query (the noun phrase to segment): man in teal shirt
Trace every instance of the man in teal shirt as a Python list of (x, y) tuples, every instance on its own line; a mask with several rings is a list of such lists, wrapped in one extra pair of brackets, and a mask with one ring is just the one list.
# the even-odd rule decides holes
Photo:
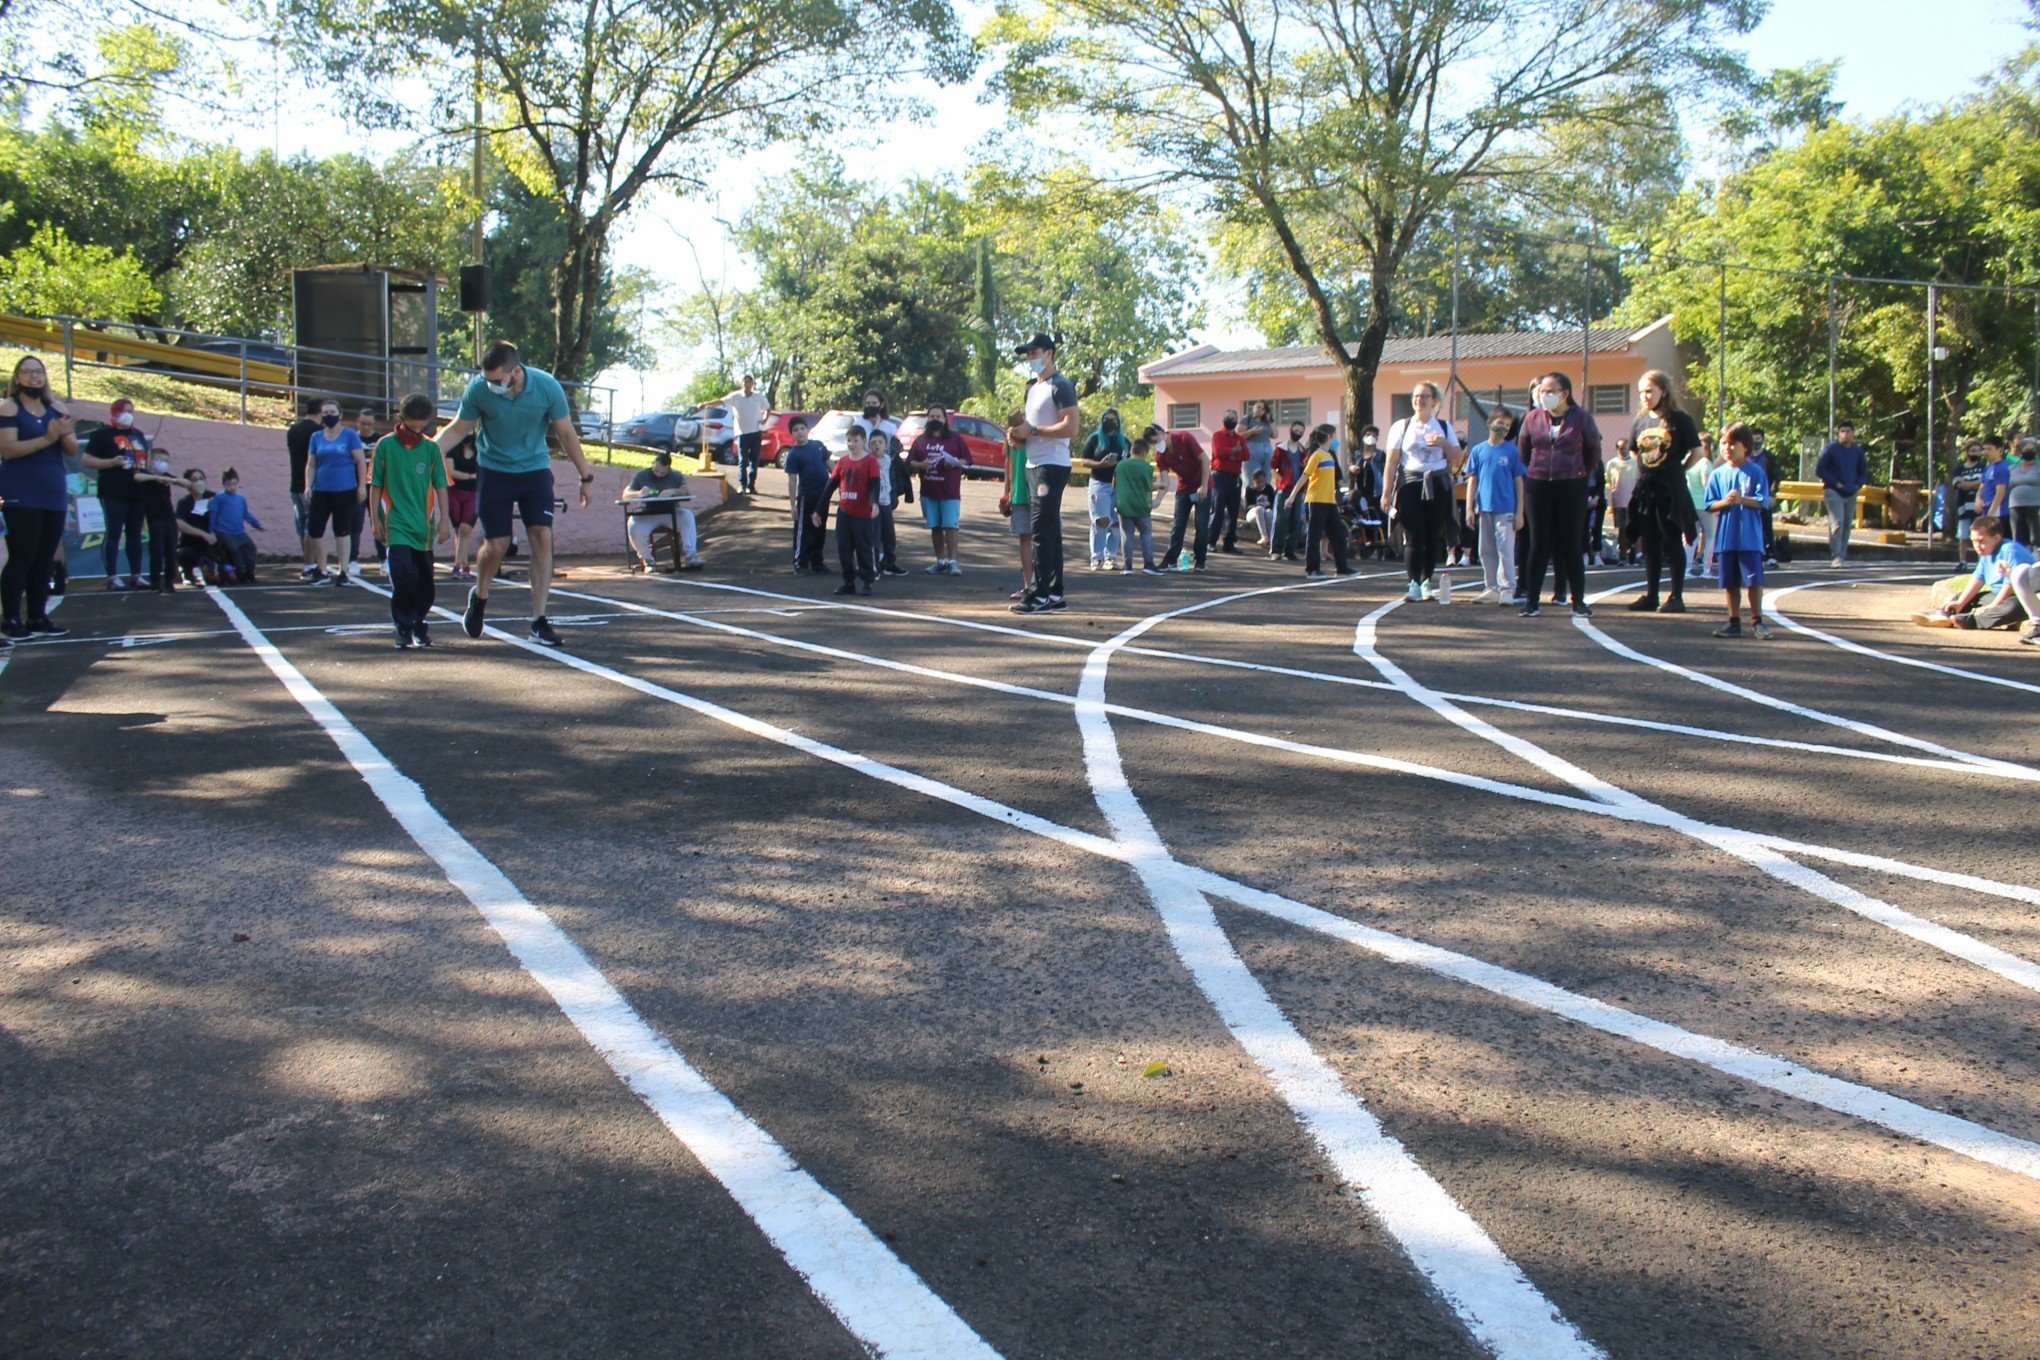
[(481, 637), (489, 587), (510, 546), (513, 514), (525, 524), (530, 552), (531, 638), (548, 646), (562, 645), (545, 612), (552, 571), (552, 519), (555, 496), (548, 434), (555, 439), (579, 472), (579, 506), (589, 506), (588, 486), (593, 480), (561, 383), (549, 373), (524, 364), (515, 346), (499, 340), (484, 352), (481, 375), (470, 382), (462, 397), (456, 420), (437, 435), (441, 448), (454, 448), (471, 432), (475, 435), (478, 466), (477, 507), (485, 541), (477, 560), (477, 580), (463, 614), (463, 629), (470, 638)]

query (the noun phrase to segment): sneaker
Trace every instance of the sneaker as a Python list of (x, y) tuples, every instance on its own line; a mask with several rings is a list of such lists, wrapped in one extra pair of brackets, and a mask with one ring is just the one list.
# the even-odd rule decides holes
[(120, 575), (109, 576), (104, 587), (109, 591), (126, 589), (128, 585), (127, 579)]
[(1435, 578), (1428, 578), (1424, 581), (1416, 584), (1417, 588), (1416, 592), (1412, 598), (1419, 601), (1430, 601), (1436, 598)]
[(413, 646), (413, 637), (409, 631), (401, 627), (395, 629), (394, 647), (399, 650), (407, 650)]
[(57, 624), (45, 614), (39, 618), (30, 620), (27, 627), (29, 633), (46, 637), (61, 637), (69, 635), (69, 630)]
[(1844, 559), (1840, 558), (1832, 558), (1830, 563), (1831, 569), (1840, 569), (1846, 566)]
[(33, 634), (27, 626), (18, 621), (9, 620), (0, 625), (0, 636), (4, 636), (10, 640), (17, 640), (30, 638)]
[(1953, 628), (1957, 626), (1953, 617), (1938, 611), (1931, 611), (1913, 614), (1912, 622), (1918, 626), (1936, 628)]
[(311, 581), (316, 579), (323, 573), (319, 567), (307, 563), (300, 568), (300, 579), (304, 581)]
[(1010, 612), (1018, 614), (1036, 614), (1049, 612), (1050, 607), (1045, 599), (1031, 595), (1010, 607)]
[(839, 596), (849, 596), (856, 594), (856, 586), (851, 582), (845, 581), (833, 590), (832, 594)]
[(895, 564), (881, 568), (881, 574), (888, 577), (903, 577), (909, 574), (906, 570)]
[(1152, 563), (1147, 563), (1141, 569), (1142, 574), (1152, 576), (1163, 576), (1167, 574), (1163, 569)]
[[(858, 593), (861, 596), (870, 596), (874, 594), (874, 588), (872, 582), (860, 582)], [(904, 571), (895, 574), (905, 575)]]
[(1405, 597), (1406, 602), (1415, 602), (1422, 599), (1422, 588), (1417, 581), (1409, 581), (1406, 586)]
[(1526, 601), (1519, 606), (1519, 614), (1523, 617), (1538, 617), (1541, 613), (1541, 607), (1533, 601)]
[(1757, 640), (1772, 640), (1773, 634), (1762, 620), (1753, 620), (1750, 631), (1753, 638)]
[(417, 646), (428, 649), (433, 646), (428, 624), (422, 621), (412, 627), (412, 635)]
[(2029, 628), (2022, 633), (2019, 640), (2022, 644), (2036, 646), (2040, 646), (2040, 627)]
[(690, 554), (684, 558), (681, 565), (688, 569), (700, 569), (704, 564), (703, 559), (697, 554)]
[(1572, 607), (1572, 615), (1577, 618), (1592, 618), (1592, 609), (1583, 601), (1575, 603)]
[(530, 639), (550, 647), (562, 647), (564, 642), (544, 615), (531, 619), (528, 635)]
[(1049, 611), (1061, 611), (1067, 608), (1066, 597), (1059, 595), (1047, 597), (1045, 601), (1046, 606)]
[(1472, 603), (1487, 604), (1496, 602), (1501, 598), (1498, 591), (1485, 588), (1472, 597)]
[(342, 571), (333, 573), (331, 579), (331, 584), (335, 587), (341, 587), (350, 584), (350, 576), (347, 572)]
[[(924, 569), (925, 574), (934, 575), (941, 575), (946, 574), (946, 568), (944, 563), (938, 561), (930, 565)], [(1092, 567), (1095, 571), (1095, 562)]]
[(1739, 638), (1742, 634), (1742, 629), (1739, 621), (1733, 620), (1714, 630), (1713, 636), (1719, 638)]
[(1643, 595), (1624, 607), (1628, 612), (1655, 612), (1660, 608), (1661, 602), (1656, 595)]
[(1659, 608), (1658, 612), (1669, 614), (1682, 614), (1687, 612), (1686, 606), (1681, 596), (1673, 595), (1666, 600)]
[(137, 575), (134, 579), (134, 586), (139, 589), (153, 589), (155, 584), (152, 574)]
[(958, 562), (954, 561), (950, 561), (947, 565), (946, 574), (953, 576), (960, 576), (964, 574)]
[(478, 639), (483, 635), (484, 619), (487, 598), (479, 596), (475, 590), (471, 590), (461, 618), (462, 629), (469, 638)]

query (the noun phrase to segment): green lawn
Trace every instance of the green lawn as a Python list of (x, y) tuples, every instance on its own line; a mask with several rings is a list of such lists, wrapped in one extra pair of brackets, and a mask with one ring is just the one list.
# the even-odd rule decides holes
[[(67, 395), (62, 353), (0, 347), (0, 371), (9, 372), (25, 353), (43, 360), (50, 373), (52, 391), (61, 399), (107, 402), (124, 396), (134, 401), (144, 412), (238, 422), (243, 409), (238, 389), (130, 367), (109, 368), (74, 365)], [(290, 423), (292, 406), (284, 397), (249, 394), (246, 415), (250, 424), (281, 426)]]

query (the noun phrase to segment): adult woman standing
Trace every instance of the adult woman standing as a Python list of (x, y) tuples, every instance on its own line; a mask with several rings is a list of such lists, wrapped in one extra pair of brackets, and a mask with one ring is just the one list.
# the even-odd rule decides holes
[(40, 360), (28, 355), (16, 363), (0, 406), (0, 517), (5, 517), (9, 552), (4, 568), (0, 568), (0, 631), (11, 640), (38, 634), (61, 637), (68, 631), (50, 621), (47, 610), (52, 565), (62, 540), (67, 500), (65, 457), (78, 455), (74, 420), (50, 402), (46, 369)]
[(1089, 477), (1090, 550), (1090, 570), (1110, 570), (1118, 559), (1120, 548), (1120, 528), (1114, 481), (1117, 466), (1130, 450), (1130, 444), (1122, 431), (1120, 414), (1115, 408), (1103, 412), (1100, 427), (1087, 438), (1082, 451)]
[[(1624, 550), (1640, 546), (1647, 575), (1647, 592), (1628, 607), (1633, 611), (1685, 612), (1683, 596), (1687, 542), (1698, 537), (1698, 521), (1687, 483), (1687, 468), (1702, 457), (1696, 423), (1675, 405), (1669, 374), (1651, 369), (1638, 380), (1639, 412), (1628, 439), (1637, 463), (1637, 479), (1628, 505)], [(1670, 595), (1660, 603), (1660, 581), (1667, 564), (1671, 573)]]
[(2015, 541), (2028, 548), (2040, 548), (2040, 444), (2030, 438), (2021, 438), (2016, 441), (2018, 461), (2010, 470), (2008, 484), (2008, 511)]
[(1271, 402), (1263, 400), (1252, 402), (1250, 411), (1239, 427), (1239, 432), (1247, 447), (1246, 481), (1251, 483), (1254, 472), (1266, 474), (1273, 480), (1272, 469), (1275, 434)]
[[(1277, 495), (1274, 521), (1268, 552), (1269, 559), (1297, 561), (1296, 547), (1303, 535), (1308, 516), (1299, 484), (1304, 459), (1309, 450), (1305, 440), (1306, 432), (1301, 420), (1290, 423), (1287, 440), (1276, 448), (1272, 460), (1273, 480)], [(1355, 476), (1357, 481), (1361, 471), (1356, 465)]]
[(330, 525), (337, 568), (333, 583), (337, 586), (348, 584), (351, 558), (351, 538), (357, 531), (358, 515), (366, 500), (365, 447), (356, 429), (342, 427), (339, 404), (327, 401), (320, 410), (321, 429), (312, 435), (308, 447), (313, 466), (311, 502), (308, 513), (308, 532), (314, 543), (314, 561), (323, 568), (327, 553), (326, 536)]
[(1588, 616), (1592, 613), (1584, 598), (1585, 577), (1582, 541), (1586, 524), (1589, 483), (1599, 478), (1602, 459), (1602, 436), (1590, 416), (1574, 402), (1570, 377), (1555, 371), (1542, 376), (1537, 385), (1537, 406), (1523, 418), (1517, 439), (1526, 467), (1530, 547), (1523, 615), (1532, 618), (1540, 613), (1541, 590), (1547, 570), (1556, 565), (1559, 590), (1569, 596), (1575, 616)]
[(1435, 383), (1421, 382), (1412, 390), (1413, 415), (1392, 425), (1386, 442), (1387, 462), (1384, 483), (1385, 508), (1403, 524), (1407, 575), (1406, 599), (1437, 599), (1439, 592), (1435, 575), (1446, 548), (1452, 520), (1452, 471), (1460, 453), (1457, 439), (1449, 424), (1438, 415), (1440, 395)]
[(85, 469), (96, 474), (96, 493), (104, 517), (103, 562), (107, 590), (125, 589), (129, 582), (121, 569), (121, 547), (125, 544), (128, 570), (137, 585), (145, 584), (141, 537), (147, 511), (141, 487), (135, 473), (146, 466), (150, 442), (135, 426), (134, 402), (122, 396), (110, 405), (108, 422), (87, 437), (81, 460)]

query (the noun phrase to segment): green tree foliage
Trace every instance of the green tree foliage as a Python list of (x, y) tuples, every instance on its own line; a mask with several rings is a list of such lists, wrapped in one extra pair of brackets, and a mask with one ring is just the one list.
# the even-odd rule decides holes
[[(960, 79), (973, 61), (947, 0), (504, 0), (481, 11), (463, 0), (283, 0), (282, 17), (304, 55), (389, 117), (417, 124), (420, 111), (406, 108), (365, 71), (396, 76), (479, 70), (495, 152), (530, 188), (551, 198), (561, 211), (565, 244), (552, 266), (554, 332), (550, 364), (566, 378), (584, 376), (591, 362), (611, 232), (648, 190), (698, 177), (697, 161), (735, 143), (819, 135), (860, 110), (863, 87), (835, 79), (843, 66), (893, 69), (901, 51), (914, 51), (936, 79)], [(466, 79), (442, 91), (441, 108), (422, 112), (440, 122), (469, 105)], [(414, 54), (415, 69), (393, 67), (392, 52)]]
[[(1549, 168), (1545, 134), (1576, 119), (1645, 126), (1660, 104), (1636, 91), (1686, 92), (1737, 67), (1721, 45), (1761, 17), (1759, 0), (1518, 0), (1209, 0), (1157, 10), (1139, 0), (1003, 0), (980, 38), (1006, 55), (1000, 86), (1023, 115), (1058, 119), (1073, 112), (1145, 166), (1198, 191), (1212, 213), (1237, 228), (1266, 233), (1308, 304), (1314, 336), (1347, 377), (1349, 415), (1372, 407), (1373, 378), (1410, 265), (1432, 237), (1443, 210), (1470, 189), (1492, 194)], [(1342, 313), (1340, 290), (1364, 279), (1366, 299), (1355, 315)]]
[[(490, 337), (510, 339), (536, 356), (550, 347), (554, 336), (554, 302), (551, 267), (565, 246), (566, 227), (557, 202), (508, 175), (499, 177), (489, 195), (487, 254), (492, 266), (493, 298), (485, 329)], [(649, 366), (654, 358), (639, 329), (640, 302), (652, 285), (643, 272), (604, 264), (596, 283), (598, 302), (586, 373), (592, 376), (616, 365)], [(471, 362), (473, 355), (464, 340), (452, 348), (461, 359)], [(465, 251), (465, 245), (452, 244), (456, 256)]]
[(45, 224), (26, 243), (0, 259), (0, 311), (32, 315), (62, 315), (89, 318), (123, 318), (155, 311), (160, 300), (153, 284), (131, 250), (117, 254), (107, 247), (73, 242), (61, 228)]
[[(1826, 433), (1830, 274), (2005, 286), (2040, 285), (2040, 101), (2032, 91), (2009, 82), (1934, 114), (1865, 124), (1832, 122), (1757, 160), (1716, 187), (1687, 194), (1650, 241), (1651, 257), (1625, 313), (1630, 320), (1672, 311), (1678, 339), (1695, 354), (1691, 381), (1712, 409), (1765, 424), (1776, 444)], [(1908, 450), (1900, 466), (1924, 470), (1915, 451), (1925, 430), (1926, 289), (1844, 281), (1833, 286), (1839, 411), (1879, 442), (1892, 441)], [(1950, 354), (1937, 373), (1941, 431), (1978, 433), (2034, 423), (2035, 299), (2028, 294), (1946, 291), (1939, 338)], [(1717, 259), (1756, 268), (1727, 270), (1728, 331), (1724, 340), (1719, 321), (1722, 280)], [(1717, 363), (1726, 348), (1727, 391), (1718, 392)]]

